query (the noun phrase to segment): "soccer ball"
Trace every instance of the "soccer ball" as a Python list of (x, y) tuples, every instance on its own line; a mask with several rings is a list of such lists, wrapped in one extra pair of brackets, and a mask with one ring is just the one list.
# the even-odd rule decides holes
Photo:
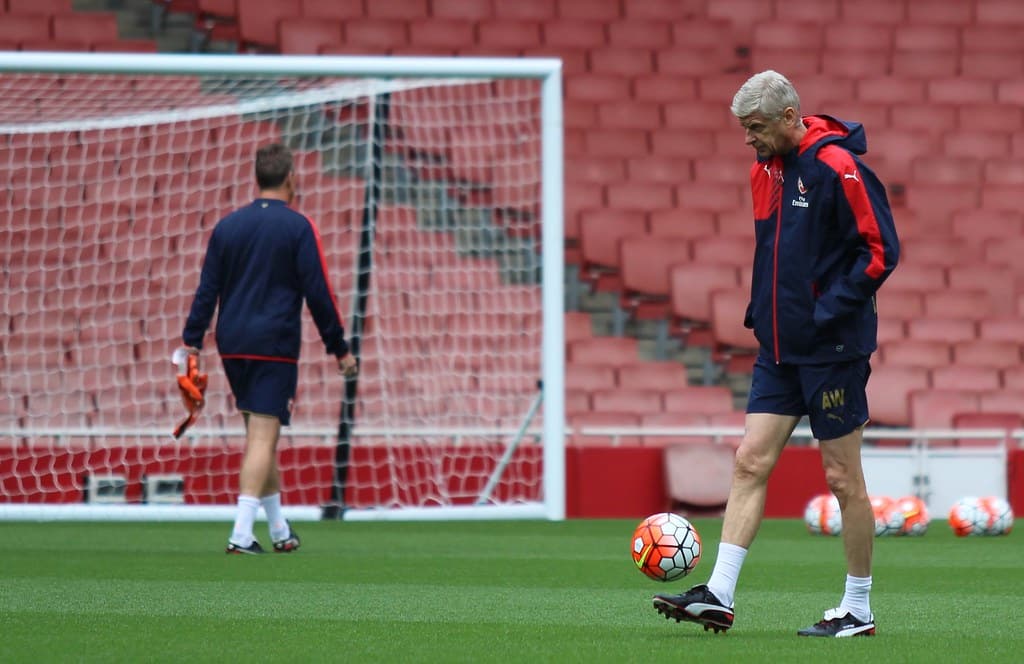
[(928, 528), (930, 518), (927, 509), (926, 505), (922, 499), (916, 496), (908, 495), (900, 498), (896, 500), (896, 507), (901, 513), (903, 517), (902, 535), (918, 536), (925, 534)]
[(645, 518), (635, 529), (632, 541), (632, 555), (634, 563), (639, 570), (653, 580), (667, 582), (682, 578), (691, 572), (699, 562), (701, 554), (701, 540), (697, 531), (687, 519), (674, 513), (658, 513)]
[(812, 534), (839, 535), (842, 530), (842, 519), (838, 501), (833, 494), (821, 494), (812, 498), (805, 507), (804, 520), (808, 529)]
[(961, 537), (972, 535), (984, 535), (989, 521), (989, 515), (982, 507), (980, 499), (976, 497), (970, 496), (961, 498), (954, 503), (948, 515), (948, 521), (956, 536)]
[(1006, 500), (996, 496), (989, 496), (978, 499), (979, 507), (986, 518), (983, 531), (987, 535), (1006, 535), (1012, 530), (1014, 517), (1012, 508)]
[(905, 519), (902, 512), (891, 497), (885, 496), (872, 496), (870, 500), (873, 512), (875, 524), (875, 536), (889, 536), (902, 534)]

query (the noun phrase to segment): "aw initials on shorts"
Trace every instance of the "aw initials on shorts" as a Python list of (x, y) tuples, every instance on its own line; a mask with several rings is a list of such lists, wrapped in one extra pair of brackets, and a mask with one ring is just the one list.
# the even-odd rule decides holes
[(822, 395), (822, 410), (827, 410), (834, 407), (843, 406), (845, 399), (845, 391), (844, 387), (839, 389), (827, 390), (823, 390)]

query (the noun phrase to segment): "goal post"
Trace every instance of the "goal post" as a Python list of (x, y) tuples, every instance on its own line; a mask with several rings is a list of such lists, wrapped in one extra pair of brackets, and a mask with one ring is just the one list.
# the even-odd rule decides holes
[(299, 191), (295, 207), (317, 225), (328, 272), (363, 369), (347, 386), (328, 357), (307, 311), (292, 425), (283, 429), (279, 451), (286, 517), (311, 520), (327, 513), (349, 519), (565, 519), (562, 82), (560, 60), (498, 58), (245, 56), (0, 53), (0, 181), (6, 220), (0, 226), (3, 279), (1, 387), (8, 396), (0, 413), (0, 519), (224, 519), (234, 502), (244, 434), (216, 355), (212, 330), (204, 343), (203, 366), (211, 375), (207, 406), (195, 427), (177, 441), (169, 433), (182, 414), (169, 360), (187, 315), (209, 233), (220, 216), (253, 200), (252, 161), (257, 146), (277, 140), (292, 148)]

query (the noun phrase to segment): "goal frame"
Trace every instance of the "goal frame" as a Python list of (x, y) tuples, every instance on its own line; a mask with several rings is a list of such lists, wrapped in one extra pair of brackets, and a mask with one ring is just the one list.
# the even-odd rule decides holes
[[(51, 52), (0, 52), (0, 73), (210, 75), (261, 77), (308, 77), (329, 76), (380, 79), (419, 77), (475, 79), (532, 79), (540, 82), (541, 151), (541, 222), (542, 320), (541, 371), (544, 416), (542, 430), (542, 499), (539, 503), (364, 509), (345, 510), (341, 517), (348, 520), (566, 519), (564, 371), (564, 271), (562, 63), (556, 58), (317, 56), (142, 54), (61, 53)], [(222, 520), (233, 515), (234, 509), (226, 506), (78, 505), (17, 504), (0, 502), (0, 520), (19, 519), (200, 520)], [(317, 520), (321, 516), (320, 507), (286, 507), (286, 516), (298, 520)], [(199, 427), (187, 436), (194, 441), (205, 436), (238, 433), (227, 430), (207, 431)], [(49, 429), (45, 431), (18, 431), (59, 437), (78, 435), (82, 432)], [(335, 430), (314, 430), (300, 432), (335, 437)], [(448, 436), (472, 435), (472, 431), (439, 431)], [(89, 430), (90, 435), (102, 435), (105, 431)], [(399, 430), (391, 435), (409, 435)], [(155, 439), (163, 436), (151, 431)]]

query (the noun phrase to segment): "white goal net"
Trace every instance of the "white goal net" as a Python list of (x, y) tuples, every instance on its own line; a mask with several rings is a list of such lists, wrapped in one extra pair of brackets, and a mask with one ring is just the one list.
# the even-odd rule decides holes
[(560, 196), (542, 177), (560, 177), (560, 155), (544, 142), (560, 134), (558, 105), (542, 102), (557, 65), (504, 61), (515, 74), (441, 60), (390, 60), (382, 73), (377, 59), (319, 58), (310, 72), (284, 58), (136, 57), (130, 73), (100, 56), (77, 57), (78, 72), (43, 55), (0, 55), (0, 180), (6, 185), (0, 234), (3, 273), (0, 438), (0, 515), (48, 515), (47, 507), (64, 506), (60, 514), (147, 514), (167, 518), (200, 518), (204, 508), (234, 504), (244, 435), (209, 332), (202, 363), (210, 375), (207, 405), (194, 429), (176, 441), (169, 434), (183, 414), (169, 357), (179, 342), (210, 232), (221, 217), (254, 197), (253, 157), (257, 146), (280, 141), (293, 149), (299, 192), (295, 207), (317, 224), (332, 284), (361, 361), (360, 377), (346, 385), (305, 311), (298, 395), (279, 447), (284, 502), (293, 516), (396, 514), (391, 508), (413, 508), (445, 519), (470, 506), (489, 506), (482, 514), (562, 518), (561, 426), (543, 427), (544, 413), (561, 422), (560, 394), (541, 408), (541, 377), (561, 389), (561, 216), (547, 207)]

